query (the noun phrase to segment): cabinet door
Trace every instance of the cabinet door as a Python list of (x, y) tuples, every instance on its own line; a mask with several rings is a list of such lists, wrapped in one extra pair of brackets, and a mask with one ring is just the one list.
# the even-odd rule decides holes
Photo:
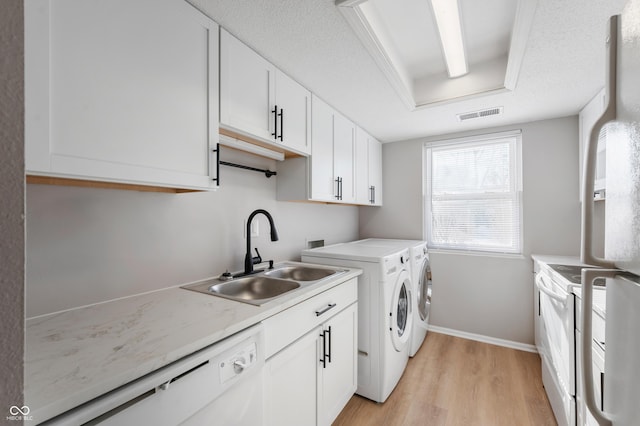
[(26, 155), (27, 174), (36, 174), (200, 189), (213, 187), (210, 171), (214, 173), (212, 149), (217, 142), (218, 29), (216, 24), (183, 0), (112, 0), (108, 2), (96, 0), (31, 0), (25, 3)]
[(318, 347), (320, 328), (314, 329), (266, 361), (265, 368), (265, 425), (270, 426), (294, 426), (315, 424), (317, 416), (317, 379)]
[(318, 363), (319, 379), (318, 412), (318, 425), (330, 425), (341, 411), (355, 392), (357, 387), (357, 304), (353, 304), (323, 324), (323, 330), (330, 330), (329, 344), (328, 351), (330, 355), (330, 359), (324, 367)]
[(333, 158), (334, 162), (334, 179), (341, 179), (340, 189), (341, 201), (347, 203), (355, 203), (355, 197), (354, 161), (355, 147), (355, 125), (349, 120), (338, 113), (334, 113), (334, 154)]
[(276, 68), (246, 45), (245, 45), (222, 28), (220, 38), (220, 125), (231, 130), (270, 142), (275, 142), (274, 134), (276, 115), (273, 111), (275, 98), (273, 92)]
[(334, 110), (327, 104), (315, 96), (312, 96), (312, 145), (310, 163), (310, 182), (311, 188), (310, 195), (310, 199), (320, 201), (336, 201), (336, 192), (334, 180), (334, 151), (333, 140)]
[(308, 155), (311, 153), (311, 93), (302, 86), (277, 69), (275, 78), (276, 96), (276, 104), (279, 109), (278, 124), (278, 132), (279, 136), (276, 142), (300, 153)]
[(371, 204), (378, 206), (382, 205), (383, 198), (382, 185), (382, 146), (380, 142), (371, 137), (368, 142), (368, 158), (369, 188), (372, 193), (372, 200)]
[(356, 203), (366, 205), (370, 204), (371, 194), (369, 183), (369, 136), (362, 128), (356, 127), (356, 133), (355, 162), (356, 199)]

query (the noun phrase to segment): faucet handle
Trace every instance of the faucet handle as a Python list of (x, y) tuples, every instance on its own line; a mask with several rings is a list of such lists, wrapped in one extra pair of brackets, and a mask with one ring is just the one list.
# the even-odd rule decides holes
[(255, 250), (257, 254), (257, 256), (252, 258), (252, 260), (253, 264), (257, 264), (262, 263), (262, 258), (257, 248), (255, 248)]

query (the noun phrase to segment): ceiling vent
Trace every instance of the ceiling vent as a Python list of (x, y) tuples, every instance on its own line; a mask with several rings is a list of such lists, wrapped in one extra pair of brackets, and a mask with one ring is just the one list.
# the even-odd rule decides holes
[(457, 114), (457, 118), (460, 122), (468, 120), (473, 119), (481, 118), (490, 116), (501, 115), (503, 111), (503, 107), (495, 107), (486, 109), (472, 112)]

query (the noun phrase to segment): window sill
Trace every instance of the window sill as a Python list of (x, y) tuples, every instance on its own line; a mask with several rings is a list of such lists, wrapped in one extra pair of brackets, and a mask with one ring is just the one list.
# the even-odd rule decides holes
[(428, 254), (445, 254), (450, 255), (471, 256), (482, 257), (501, 258), (506, 259), (523, 260), (527, 258), (523, 254), (519, 254), (492, 252), (478, 251), (462, 250), (440, 249), (428, 249)]

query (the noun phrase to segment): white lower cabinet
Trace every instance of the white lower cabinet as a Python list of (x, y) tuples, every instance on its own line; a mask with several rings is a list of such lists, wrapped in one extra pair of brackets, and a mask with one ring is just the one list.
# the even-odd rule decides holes
[(318, 382), (315, 366), (317, 361), (318, 343), (318, 335), (315, 330), (290, 345), (268, 360), (266, 364), (265, 405), (265, 425), (311, 425), (315, 424), (317, 416), (316, 406)]
[[(319, 377), (318, 398), (318, 425), (330, 425), (342, 410), (354, 393), (357, 387), (357, 304), (352, 304), (351, 306), (335, 316), (324, 324), (322, 331), (328, 333), (326, 340), (329, 345), (328, 350), (329, 358), (325, 355), (324, 362), (316, 363)], [(319, 347), (320, 361), (322, 358), (324, 348)], [(322, 337), (319, 341), (321, 347), (323, 342)]]
[[(265, 373), (265, 424), (274, 426), (295, 425), (330, 425), (351, 398), (357, 387), (357, 281), (354, 279), (291, 308), (264, 321), (267, 359)], [(299, 338), (301, 327), (307, 328)]]

